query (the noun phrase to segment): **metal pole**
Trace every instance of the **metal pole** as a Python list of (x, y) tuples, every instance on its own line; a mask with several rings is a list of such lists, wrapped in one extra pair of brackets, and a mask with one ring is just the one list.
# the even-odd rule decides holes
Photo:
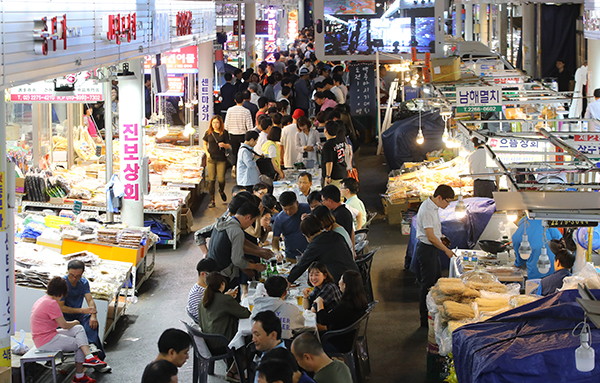
[(0, 299), (2, 306), (0, 313), (0, 352), (3, 356), (0, 360), (0, 367), (11, 367), (11, 354), (10, 350), (11, 344), (10, 336), (12, 333), (12, 321), (14, 314), (14, 224), (13, 220), (14, 214), (14, 195), (15, 191), (14, 180), (14, 166), (7, 166), (6, 153), (6, 113), (4, 96), (0, 100), (0, 188), (0, 207), (1, 211), (0, 218), (0, 259), (0, 280), (2, 280), (0, 291)]
[[(104, 91), (105, 109), (105, 161), (106, 165), (105, 172), (105, 178), (107, 185), (110, 181), (113, 174), (113, 150), (112, 146), (113, 142), (112, 109), (112, 99), (111, 95), (112, 91), (112, 82), (109, 78), (104, 84), (103, 91)], [(112, 212), (107, 211), (107, 222), (113, 222), (114, 217)], [(106, 196), (108, 205), (108, 198), (110, 198), (110, 194), (108, 192)]]
[[(376, 125), (379, 139), (378, 146), (382, 148), (381, 120), (380, 109), (380, 84), (381, 78), (380, 80), (379, 63), (379, 50), (376, 50), (376, 68), (375, 68), (377, 80), (376, 83)], [(378, 153), (380, 152), (378, 149)]]
[(536, 66), (537, 70), (536, 77), (542, 77), (542, 69), (541, 56), (542, 52), (541, 43), (541, 3), (537, 3), (536, 24), (536, 53), (537, 51), (536, 58)]
[(238, 59), (238, 69), (239, 67), (239, 57), (241, 53), (241, 45), (242, 25), (241, 8), (242, 4), (238, 2), (238, 25), (237, 29), (238, 37), (238, 47), (237, 51)]
[(455, 35), (458, 39), (462, 37), (463, 24), (462, 17), (462, 10), (463, 8), (461, 3), (456, 3), (455, 8)]

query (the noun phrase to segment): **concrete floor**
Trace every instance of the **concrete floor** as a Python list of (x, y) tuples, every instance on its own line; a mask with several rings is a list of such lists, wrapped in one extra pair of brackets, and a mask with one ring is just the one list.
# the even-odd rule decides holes
[[(385, 192), (387, 173), (384, 156), (375, 156), (375, 146), (365, 146), (356, 157), (362, 189), (359, 194), (370, 211), (378, 211), (379, 215), (372, 225), (369, 234), (370, 248), (381, 247), (375, 257), (372, 268), (372, 276), (376, 299), (380, 301), (369, 321), (368, 335), (372, 369), (371, 382), (426, 382), (426, 355), (427, 331), (419, 328), (418, 291), (414, 276), (404, 270), (404, 259), (408, 237), (400, 235), (400, 226), (390, 226), (382, 217), (381, 194)], [(118, 324), (115, 331), (108, 337), (106, 349), (108, 363), (114, 368), (111, 374), (90, 373), (99, 382), (139, 382), (146, 364), (157, 356), (157, 340), (163, 330), (171, 327), (184, 328), (179, 320), (188, 320), (185, 310), (189, 288), (196, 282), (195, 264), (201, 258), (191, 234), (183, 238), (177, 250), (163, 248), (158, 251), (154, 275), (139, 289), (138, 302), (130, 305), (127, 314)], [(218, 200), (216, 209), (206, 209), (208, 202), (206, 196), (194, 216), (194, 230), (198, 229), (210, 223), (226, 209)], [(192, 358), (179, 371), (179, 382), (192, 382)], [(228, 194), (233, 183), (229, 179), (227, 186)], [(211, 382), (224, 382), (224, 380), (211, 378)]]

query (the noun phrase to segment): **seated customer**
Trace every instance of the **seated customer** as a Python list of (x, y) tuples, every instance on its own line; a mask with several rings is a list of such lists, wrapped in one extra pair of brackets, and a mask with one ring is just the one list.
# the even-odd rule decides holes
[[(264, 354), (261, 360), (262, 363), (272, 362), (285, 363), (291, 368), (292, 372), (292, 383), (315, 383), (313, 379), (312, 379), (304, 372), (299, 371), (298, 364), (294, 356), (291, 351), (285, 348), (275, 348), (270, 351)], [(260, 374), (259, 376), (259, 383), (260, 381)]]
[(311, 333), (303, 333), (294, 340), (292, 344), (291, 350), (295, 357), (300, 367), (307, 371), (314, 373), (314, 379), (316, 383), (349, 383), (353, 381), (351, 373), (348, 367), (341, 361), (329, 358), (323, 349), (317, 337)]
[(292, 329), (304, 327), (305, 321), (302, 313), (295, 304), (284, 301), (287, 294), (287, 290), (288, 284), (285, 278), (278, 275), (269, 277), (265, 282), (264, 286), (268, 295), (267, 297), (259, 297), (255, 299), (253, 312), (258, 313), (269, 310), (274, 312), (281, 321), (282, 335), (282, 339), (291, 339), (292, 335)]
[(188, 296), (187, 313), (198, 324), (198, 305), (202, 300), (206, 286), (206, 276), (211, 272), (217, 271), (218, 266), (214, 260), (209, 258), (206, 258), (199, 261), (196, 267), (198, 278), (197, 282), (191, 289)]
[(191, 339), (187, 332), (181, 330), (179, 329), (171, 328), (164, 331), (161, 335), (158, 341), (158, 345), (159, 353), (155, 361), (162, 360), (166, 360), (172, 363), (178, 368), (182, 367), (189, 358), (189, 352), (191, 344)]
[(359, 188), (359, 183), (356, 179), (348, 177), (342, 180), (340, 191), (342, 196), (345, 200), (345, 204), (348, 206), (358, 210), (359, 212), (358, 216), (354, 218), (355, 229), (359, 230), (363, 228), (367, 221), (367, 213), (363, 202), (359, 199), (357, 195)]
[(323, 227), (326, 231), (332, 231), (337, 233), (341, 235), (346, 241), (350, 250), (354, 251), (354, 247), (351, 241), (350, 237), (344, 228), (336, 222), (335, 218), (331, 212), (327, 207), (323, 206), (318, 206), (310, 213), (317, 218), (322, 223)]
[(293, 372), (291, 368), (288, 364), (278, 361), (272, 360), (260, 364), (257, 371), (257, 383), (293, 383)]
[[(252, 340), (258, 353), (254, 358), (254, 363), (259, 364), (260, 365), (263, 354), (277, 348), (285, 348), (285, 345), (281, 337), (281, 323), (276, 314), (272, 311), (268, 310), (269, 311), (262, 311), (255, 315), (251, 331), (252, 331)], [(254, 382), (258, 382), (258, 374), (255, 374)]]
[(318, 261), (326, 265), (333, 278), (334, 282), (338, 281), (341, 276), (345, 271), (350, 270), (359, 271), (354, 259), (353, 254), (348, 247), (346, 240), (339, 233), (324, 231), (321, 223), (315, 216), (309, 215), (300, 223), (300, 230), (306, 238), (309, 243), (300, 260), (292, 269), (287, 278), (291, 284), (304, 273), (313, 262)]
[(321, 206), (322, 204), (322, 198), (320, 192), (321, 191), (311, 191), (307, 198), (307, 202), (312, 210), (314, 210), (317, 206)]
[(147, 365), (144, 370), (141, 383), (178, 383), (177, 376), (178, 370), (176, 366), (172, 363), (166, 360), (157, 360)]
[(66, 296), (68, 291), (67, 283), (62, 277), (54, 277), (49, 283), (45, 295), (37, 300), (33, 305), (30, 320), (31, 331), (34, 344), (40, 350), (60, 350), (70, 352), (75, 352), (76, 373), (73, 382), (93, 383), (97, 381), (84, 374), (83, 367), (103, 367), (107, 364), (91, 354), (85, 330), (78, 320), (66, 322), (58, 302)]
[(563, 286), (563, 282), (564, 278), (571, 275), (570, 270), (573, 266), (575, 261), (575, 255), (568, 250), (562, 240), (552, 239), (549, 245), (555, 256), (554, 263), (555, 269), (554, 273), (541, 279), (540, 286), (538, 289), (538, 294), (544, 296), (554, 293)]
[[(219, 272), (212, 272), (207, 276), (206, 281), (207, 287), (202, 302), (198, 305), (199, 325), (203, 332), (209, 334), (219, 334), (224, 335), (230, 342), (237, 331), (239, 319), (250, 317), (251, 313), (247, 308), (243, 307), (235, 300), (234, 296), (224, 294), (227, 283), (226, 279)], [(213, 355), (223, 354), (227, 345), (220, 343), (207, 341), (207, 344)]]
[[(89, 283), (83, 275), (85, 268), (85, 264), (79, 260), (71, 260), (67, 266), (68, 274), (63, 277), (67, 283), (68, 291), (66, 296), (59, 303), (65, 319), (69, 321), (78, 320), (85, 330), (87, 338), (90, 344), (96, 345), (98, 352), (98, 358), (103, 361), (106, 356), (104, 350), (103, 343), (99, 336), (98, 327), (97, 312), (95, 302), (91, 294)], [(107, 365), (101, 368), (97, 368), (96, 371), (101, 372), (108, 372), (112, 369)], [(82, 307), (84, 298), (88, 307)]]
[[(329, 312), (325, 309), (323, 301), (320, 297), (315, 300), (317, 307), (317, 323), (326, 326), (328, 331), (333, 331), (342, 329), (351, 325), (364, 315), (368, 306), (367, 299), (361, 276), (357, 271), (346, 271), (340, 279), (339, 284), (342, 295), (340, 302)], [(351, 348), (354, 337), (353, 333), (331, 338), (330, 343), (338, 352), (348, 352)]]
[(329, 312), (338, 304), (341, 298), (341, 291), (325, 265), (320, 262), (313, 262), (309, 268), (308, 284), (314, 287), (314, 289), (307, 288), (303, 290), (304, 302), (304, 309), (312, 309), (315, 313), (317, 306), (315, 302), (319, 297), (325, 310)]

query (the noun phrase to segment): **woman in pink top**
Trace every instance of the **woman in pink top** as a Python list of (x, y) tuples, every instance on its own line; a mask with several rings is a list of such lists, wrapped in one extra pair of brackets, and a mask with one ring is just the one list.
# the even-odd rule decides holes
[(88, 133), (89, 133), (91, 137), (98, 137), (98, 133), (97, 130), (96, 125), (92, 116), (93, 111), (93, 107), (91, 105), (85, 104), (85, 109), (84, 124), (88, 129)]
[(44, 351), (75, 351), (76, 373), (73, 383), (95, 383), (96, 381), (84, 374), (83, 367), (103, 367), (107, 364), (91, 354), (87, 337), (84, 329), (77, 320), (67, 322), (62, 313), (58, 302), (66, 296), (68, 291), (67, 281), (60, 277), (54, 277), (48, 284), (46, 295), (36, 301), (33, 306), (30, 321), (32, 337), (37, 349)]

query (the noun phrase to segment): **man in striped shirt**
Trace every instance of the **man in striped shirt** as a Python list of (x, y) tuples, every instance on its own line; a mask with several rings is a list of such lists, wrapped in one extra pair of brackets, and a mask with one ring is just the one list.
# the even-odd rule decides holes
[(237, 162), (237, 153), (242, 142), (244, 142), (244, 137), (246, 132), (254, 128), (252, 119), (251, 112), (243, 106), (244, 99), (242, 93), (237, 93), (235, 96), (236, 105), (228, 109), (224, 124), (226, 129), (229, 134), (232, 152), (234, 158), (231, 159), (234, 166), (231, 174), (235, 174), (235, 165)]

